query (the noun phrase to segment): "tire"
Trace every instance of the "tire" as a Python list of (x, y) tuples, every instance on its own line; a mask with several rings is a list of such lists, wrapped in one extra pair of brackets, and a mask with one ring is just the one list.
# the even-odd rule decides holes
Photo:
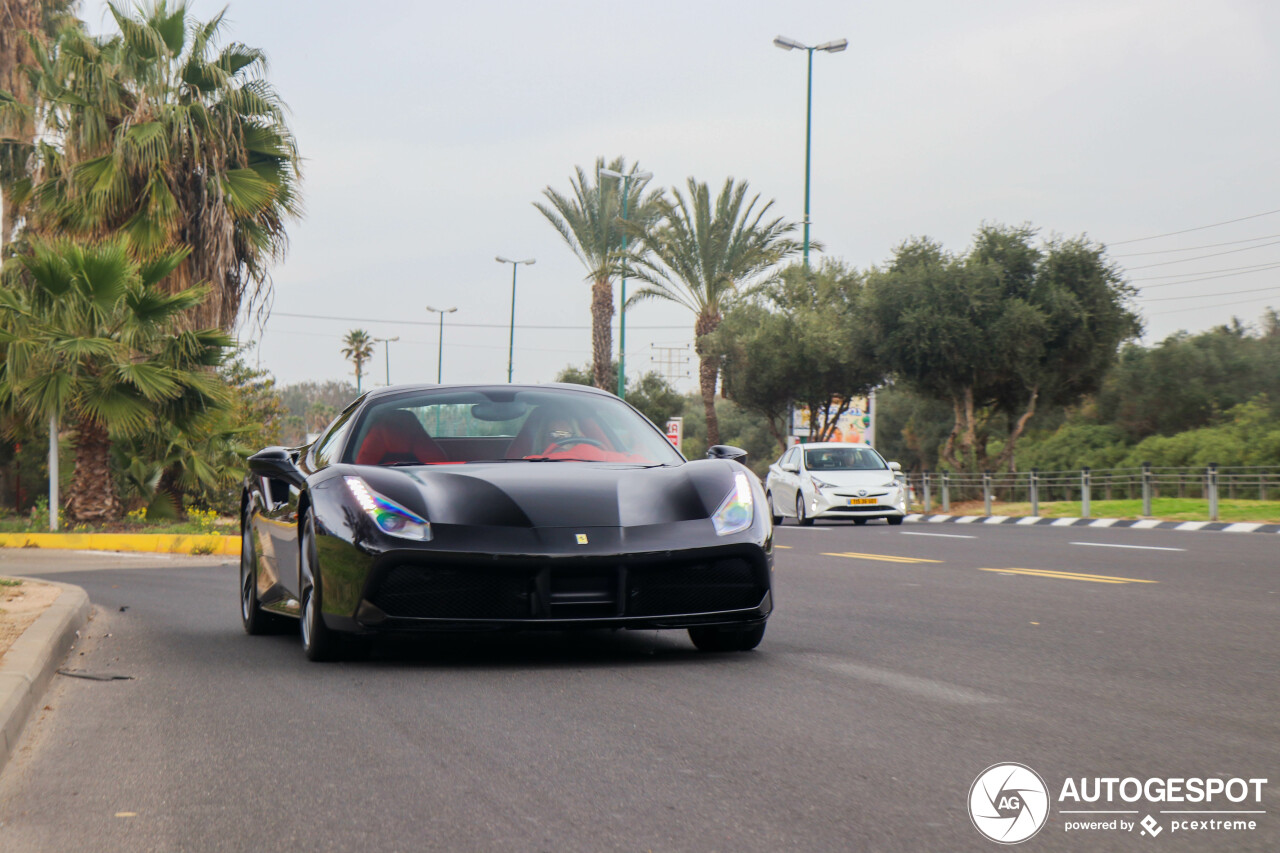
[(254, 636), (277, 633), (292, 620), (263, 610), (257, 598), (257, 556), (248, 512), (242, 520), (242, 543), (240, 565), (240, 608), (244, 630), (250, 635)]
[(771, 492), (766, 492), (766, 502), (768, 506), (773, 526), (781, 526), (784, 520), (782, 515), (778, 513), (775, 507)]
[(886, 518), (888, 522), (891, 525), (897, 526), (902, 524), (904, 520), (904, 516), (890, 516)]
[(311, 661), (330, 661), (336, 658), (340, 649), (340, 638), (325, 625), (321, 614), (322, 590), (315, 581), (317, 564), (313, 513), (308, 509), (301, 524), (299, 540), (300, 558), (301, 611), (301, 636), (304, 654)]
[(853, 521), (855, 525), (861, 526), (866, 524), (868, 520), (867, 518), (854, 518)]
[(737, 627), (703, 626), (689, 628), (688, 632), (691, 640), (699, 651), (710, 652), (749, 651), (756, 648), (762, 640), (765, 633), (765, 622), (745, 629)]
[(803, 494), (797, 491), (796, 506), (796, 515), (797, 523), (802, 526), (812, 526), (814, 523), (814, 519), (807, 517), (805, 510)]

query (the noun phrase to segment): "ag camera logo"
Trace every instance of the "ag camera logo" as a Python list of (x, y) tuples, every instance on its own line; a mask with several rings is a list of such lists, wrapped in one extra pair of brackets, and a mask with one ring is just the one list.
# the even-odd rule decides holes
[(976, 829), (989, 840), (1003, 844), (1016, 844), (1031, 838), (1045, 825), (1049, 812), (1049, 798), (1045, 782), (1033, 769), (1019, 763), (998, 763), (984, 770), (974, 781), (970, 791), (968, 805), (970, 817)]

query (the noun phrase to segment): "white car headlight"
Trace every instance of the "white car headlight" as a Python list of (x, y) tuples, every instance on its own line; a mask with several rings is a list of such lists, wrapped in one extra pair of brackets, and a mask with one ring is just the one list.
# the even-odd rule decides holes
[(718, 535), (723, 536), (738, 532), (750, 526), (754, 515), (754, 506), (751, 488), (746, 473), (736, 473), (734, 487), (712, 516), (712, 521)]
[(810, 475), (811, 481), (815, 487), (820, 489), (825, 488), (835, 488), (834, 484), (824, 481), (817, 477)]
[(371, 489), (360, 477), (346, 476), (345, 481), (357, 503), (383, 532), (396, 537), (421, 541), (428, 541), (432, 539), (431, 525), (427, 520), (387, 497)]

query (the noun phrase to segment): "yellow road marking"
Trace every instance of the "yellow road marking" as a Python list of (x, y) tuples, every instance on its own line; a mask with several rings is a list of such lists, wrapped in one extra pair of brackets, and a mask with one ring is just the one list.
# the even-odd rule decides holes
[(1046, 570), (1015, 568), (980, 568), (981, 571), (1015, 574), (1070, 580), (1115, 584), (1140, 583), (1159, 583), (1158, 581), (1143, 579), (1128, 578)]
[(773, 548), (782, 549), (790, 549), (794, 546), (779, 545), (775, 544)]
[(912, 564), (919, 563), (940, 563), (944, 561), (921, 558), (914, 558), (891, 555), (870, 554), (851, 552), (844, 552), (842, 553), (823, 553), (822, 556), (829, 556), (856, 559), (862, 559)]

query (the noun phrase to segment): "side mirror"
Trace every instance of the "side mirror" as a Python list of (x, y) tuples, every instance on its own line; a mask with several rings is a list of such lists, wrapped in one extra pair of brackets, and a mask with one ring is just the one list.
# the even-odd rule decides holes
[(714, 445), (709, 448), (707, 452), (707, 458), (722, 459), (728, 459), (740, 462), (748, 456), (747, 451), (737, 447), (726, 445)]
[(799, 473), (799, 466), (794, 463), (790, 463), (781, 466), (781, 470), (790, 473)]
[(900, 473), (901, 471), (901, 466), (899, 462), (891, 461), (887, 463), (890, 469)]
[(295, 487), (300, 488), (305, 484), (305, 477), (295, 464), (292, 457), (287, 449), (282, 447), (269, 447), (249, 457), (247, 461), (249, 468), (253, 473), (273, 479), (283, 481)]

